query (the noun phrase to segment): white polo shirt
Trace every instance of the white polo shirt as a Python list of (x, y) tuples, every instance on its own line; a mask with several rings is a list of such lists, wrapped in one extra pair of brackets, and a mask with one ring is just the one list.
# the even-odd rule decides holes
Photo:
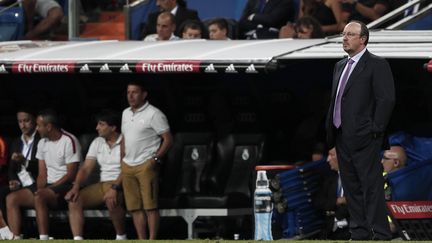
[(87, 154), (86, 159), (96, 160), (100, 166), (100, 181), (104, 182), (107, 181), (112, 181), (117, 179), (120, 173), (120, 162), (121, 158), (120, 151), (120, 145), (122, 137), (121, 134), (111, 148), (104, 137), (98, 137), (93, 140), (90, 146)]
[(47, 138), (43, 138), (39, 140), (36, 158), (40, 160), (44, 160), (47, 168), (47, 183), (51, 184), (54, 183), (64, 176), (67, 172), (67, 164), (73, 163), (77, 163), (81, 161), (81, 147), (76, 137), (73, 135), (61, 129), (62, 135), (59, 139), (55, 141), (51, 141)]
[(123, 160), (127, 165), (134, 166), (142, 164), (153, 156), (157, 151), (160, 146), (161, 140), (160, 135), (169, 131), (169, 125), (166, 117), (160, 110), (146, 102), (143, 106), (134, 112), (133, 113), (130, 107), (124, 110), (122, 116), (122, 131), (125, 143), (125, 156)]

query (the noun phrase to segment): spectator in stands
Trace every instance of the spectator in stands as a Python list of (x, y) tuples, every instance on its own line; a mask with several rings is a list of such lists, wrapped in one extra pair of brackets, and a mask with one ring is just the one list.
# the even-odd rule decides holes
[[(100, 137), (95, 138), (91, 144), (85, 160), (78, 172), (72, 188), (66, 195), (65, 198), (68, 202), (69, 210), (69, 220), (74, 240), (83, 240), (83, 235), (84, 219), (83, 208), (94, 208), (105, 204), (109, 211), (116, 233), (116, 240), (123, 240), (127, 239), (125, 232), (125, 211), (123, 207), (123, 196), (121, 184), (122, 180), (120, 173), (120, 144), (123, 136), (119, 133), (121, 121), (120, 117), (116, 112), (109, 110), (103, 110), (97, 117), (97, 124), (96, 129)], [(80, 190), (80, 188), (85, 182), (97, 164), (100, 166), (100, 182), (88, 186)]]
[(325, 178), (321, 188), (318, 192), (314, 199), (314, 203), (315, 207), (321, 210), (325, 213), (326, 218), (322, 234), (324, 239), (341, 240), (346, 240), (350, 239), (350, 235), (348, 226), (349, 214), (346, 204), (346, 200), (339, 173), (339, 166), (335, 148), (332, 148), (328, 153), (327, 160), (331, 170)]
[(185, 22), (182, 32), (182, 38), (185, 39), (201, 39), (203, 35), (203, 29), (201, 23), (197, 21), (193, 20)]
[(230, 38), (228, 36), (228, 23), (226, 19), (222, 18), (216, 18), (208, 22), (208, 26), (209, 38), (211, 40), (230, 40)]
[(59, 118), (55, 112), (51, 110), (43, 110), (38, 116), (36, 120), (37, 130), (42, 139), (38, 142), (37, 157), (39, 161), (39, 173), (37, 179), (37, 189), (34, 195), (34, 201), (36, 213), (36, 219), (38, 227), (40, 240), (49, 240), (49, 209), (57, 208), (66, 203), (64, 196), (72, 187), (72, 183), (75, 177), (81, 157), (81, 147), (75, 136), (60, 128)]
[(294, 5), (292, 0), (248, 0), (239, 22), (239, 28), (240, 38), (255, 39), (261, 39), (278, 38), (278, 33), (280, 28), (289, 21), (294, 23), (295, 15)]
[[(170, 12), (174, 15), (175, 21), (174, 21), (176, 26), (179, 27), (187, 20), (195, 20), (200, 21), (197, 11), (193, 10), (187, 8), (184, 0), (157, 0), (156, 3), (159, 8), (159, 11), (150, 13), (148, 17), (146, 27), (145, 25), (143, 36), (147, 36), (147, 35), (156, 33), (157, 19), (160, 13), (165, 11)], [(179, 37), (182, 34), (180, 29), (177, 29), (174, 34)]]
[(158, 33), (149, 35), (143, 40), (146, 41), (162, 41), (175, 40), (179, 40), (179, 37), (175, 36), (174, 33), (176, 26), (175, 22), (174, 17), (170, 12), (163, 12), (158, 16), (157, 23), (157, 32)]
[[(19, 239), (20, 235), (21, 221), (21, 207), (34, 207), (33, 198), (33, 193), (36, 189), (35, 179), (38, 173), (38, 161), (36, 158), (37, 145), (40, 139), (39, 135), (36, 131), (36, 127), (35, 116), (27, 109), (19, 109), (17, 113), (17, 121), (22, 134), (21, 136), (14, 140), (11, 146), (11, 151), (12, 153), (9, 168), (9, 184), (6, 190), (2, 191), (2, 203), (5, 197), (6, 199), (8, 221), (14, 236), (15, 234), (15, 239)], [(2, 205), (2, 211), (5, 213), (4, 206)]]
[(324, 36), (321, 26), (314, 18), (309, 16), (305, 16), (297, 20), (296, 24), (294, 25), (290, 23), (288, 23), (284, 26), (281, 29), (279, 33), (279, 38), (293, 38), (304, 39), (319, 38), (323, 38)]
[[(64, 15), (61, 6), (54, 0), (23, 0), (22, 2), (26, 17), (27, 23), (27, 32), (24, 38), (27, 39), (37, 39), (41, 37), (41, 35), (46, 33), (51, 30), (58, 25), (59, 25)], [(34, 27), (34, 18), (36, 15), (42, 18), (40, 22)]]
[(166, 154), (172, 143), (172, 138), (166, 116), (158, 109), (150, 104), (146, 99), (148, 94), (142, 83), (136, 82), (130, 82), (127, 87), (127, 99), (130, 106), (123, 111), (122, 118), (122, 129), (123, 137), (121, 150), (121, 154), (123, 155), (121, 172), (123, 177), (123, 186), (125, 197), (126, 207), (132, 216), (136, 231), (139, 239), (147, 239), (146, 227), (148, 222), (149, 234), (149, 239), (156, 239), (159, 222), (158, 199), (158, 177), (161, 158)]
[(341, 0), (348, 8), (349, 16), (349, 20), (358, 20), (363, 22), (367, 24), (368, 23), (377, 19), (385, 14), (390, 10), (389, 1), (387, 0)]
[(310, 16), (317, 20), (321, 27), (322, 31), (328, 35), (340, 33), (343, 29), (347, 21), (343, 19), (342, 6), (339, 0), (301, 0), (300, 5), (299, 18), (306, 16)]

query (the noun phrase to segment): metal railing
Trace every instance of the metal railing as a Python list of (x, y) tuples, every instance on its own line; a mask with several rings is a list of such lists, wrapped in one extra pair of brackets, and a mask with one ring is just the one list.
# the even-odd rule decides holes
[(397, 22), (387, 27), (386, 29), (392, 30), (397, 29), (402, 29), (404, 28), (410, 24), (415, 22), (428, 15), (432, 14), (432, 3), (425, 7), (415, 14), (409, 16), (405, 18), (400, 20)]
[(415, 0), (408, 2), (405, 4), (381, 17), (376, 20), (371, 22), (366, 26), (370, 29), (374, 29), (379, 28), (390, 21), (401, 15), (405, 13), (405, 11), (412, 7), (413, 7), (417, 4), (421, 4), (422, 3), (431, 0)]

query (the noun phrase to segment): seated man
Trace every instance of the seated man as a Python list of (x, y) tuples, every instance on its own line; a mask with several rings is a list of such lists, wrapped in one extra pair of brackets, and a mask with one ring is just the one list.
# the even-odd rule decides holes
[(157, 23), (157, 32), (158, 33), (149, 35), (143, 40), (146, 41), (162, 41), (175, 40), (179, 40), (179, 37), (175, 36), (174, 33), (176, 26), (174, 17), (175, 16), (168, 12), (163, 12), (158, 16)]
[[(181, 26), (186, 20), (193, 20), (200, 21), (197, 11), (186, 8), (186, 3), (182, 0), (157, 0), (156, 3), (159, 8), (159, 11), (155, 12), (149, 14), (145, 28), (144, 33), (144, 37), (148, 35), (153, 34), (157, 32), (157, 19), (160, 13), (165, 12), (169, 12), (173, 14), (174, 18), (174, 22), (177, 27)], [(179, 37), (181, 33), (180, 29), (177, 29), (174, 34)]]
[(348, 211), (339, 173), (339, 166), (335, 147), (328, 151), (328, 156), (327, 160), (332, 171), (328, 175), (324, 180), (322, 187), (314, 199), (314, 203), (315, 207), (325, 212), (326, 219), (323, 231), (323, 239), (342, 240), (346, 240), (350, 239), (350, 235), (348, 225), (349, 214)]
[(34, 195), (34, 201), (36, 213), (36, 219), (38, 227), (40, 240), (49, 240), (49, 209), (58, 207), (65, 203), (64, 196), (72, 187), (72, 183), (75, 177), (81, 157), (81, 147), (76, 137), (60, 128), (59, 118), (53, 110), (45, 110), (40, 113), (36, 119), (37, 129), (41, 137), (41, 139), (38, 144), (36, 157), (39, 161), (39, 173), (37, 179), (37, 189)]
[(381, 162), (382, 162), (384, 170), (385, 173), (389, 173), (397, 170), (405, 166), (407, 159), (407, 157), (404, 148), (400, 146), (391, 146), (389, 150), (384, 151), (383, 157)]
[(182, 33), (182, 38), (185, 39), (201, 39), (203, 35), (203, 31), (201, 23), (197, 21), (187, 21), (184, 25)]
[(6, 199), (8, 222), (15, 239), (19, 239), (21, 235), (21, 207), (34, 208), (34, 198), (33, 194), (36, 190), (36, 186), (35, 179), (38, 174), (38, 161), (36, 158), (37, 145), (40, 138), (36, 130), (36, 120), (32, 112), (26, 109), (19, 109), (17, 113), (17, 121), (22, 134), (12, 143), (11, 148), (12, 153), (9, 168), (9, 182)]
[[(97, 124), (96, 129), (100, 137), (95, 138), (91, 144), (84, 163), (80, 168), (71, 190), (66, 194), (65, 198), (69, 203), (69, 220), (74, 240), (83, 240), (83, 235), (84, 219), (83, 208), (93, 208), (105, 204), (109, 211), (116, 233), (116, 240), (127, 240), (125, 233), (125, 210), (122, 205), (123, 203), (123, 197), (121, 187), (120, 164), (120, 144), (123, 136), (119, 133), (121, 121), (118, 113), (106, 109), (97, 116)], [(88, 186), (80, 190), (80, 187), (90, 175), (92, 170), (96, 164), (100, 164), (100, 182)]]
[[(39, 38), (43, 34), (51, 30), (58, 25), (59, 25), (64, 15), (61, 6), (54, 0), (23, 0), (23, 7), (25, 12), (27, 23), (27, 32), (24, 38), (30, 40)], [(42, 18), (42, 19), (35, 27), (33, 22), (36, 14)]]
[(240, 38), (257, 39), (261, 39), (278, 38), (279, 29), (289, 21), (294, 23), (295, 17), (294, 5), (292, 0), (248, 0), (239, 22), (239, 28)]
[(223, 18), (217, 18), (210, 21), (209, 21), (208, 25), (209, 39), (212, 40), (230, 40), (230, 38), (228, 36), (228, 21)]
[[(387, 201), (388, 201), (392, 200), (391, 191), (391, 189), (387, 180), (387, 174), (395, 171), (405, 166), (407, 160), (407, 156), (405, 151), (403, 147), (399, 146), (391, 146), (389, 150), (384, 151), (382, 162), (384, 170), (385, 185), (384, 183), (385, 197)], [(393, 234), (397, 233), (396, 225), (392, 222), (392, 220), (389, 216), (388, 219), (390, 225), (390, 229)]]

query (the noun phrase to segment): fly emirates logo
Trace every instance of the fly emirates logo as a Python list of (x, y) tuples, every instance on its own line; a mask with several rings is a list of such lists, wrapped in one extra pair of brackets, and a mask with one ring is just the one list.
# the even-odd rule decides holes
[(391, 207), (394, 212), (400, 213), (404, 215), (406, 214), (417, 213), (432, 213), (432, 205), (419, 205), (413, 204), (415, 205), (410, 205), (404, 204), (398, 205), (393, 204)]
[(16, 73), (70, 73), (74, 72), (74, 64), (70, 63), (15, 63), (13, 66), (13, 72)]
[(148, 73), (188, 73), (199, 72), (199, 68), (200, 64), (199, 62), (189, 62), (167, 61), (163, 61), (161, 62), (142, 62), (138, 63), (136, 68), (137, 72)]

